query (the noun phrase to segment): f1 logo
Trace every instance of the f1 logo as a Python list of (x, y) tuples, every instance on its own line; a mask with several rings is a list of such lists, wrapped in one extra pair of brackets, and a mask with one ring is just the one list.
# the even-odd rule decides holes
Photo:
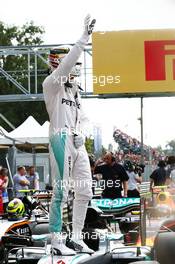
[[(144, 42), (145, 54), (145, 71), (146, 79), (147, 81), (151, 81), (166, 80), (166, 61), (165, 59), (167, 55), (175, 55), (175, 48), (172, 47), (173, 46), (175, 47), (175, 40), (162, 40), (158, 41), (146, 41)], [(172, 60), (172, 64), (173, 74), (172, 79), (175, 80), (175, 59)]]

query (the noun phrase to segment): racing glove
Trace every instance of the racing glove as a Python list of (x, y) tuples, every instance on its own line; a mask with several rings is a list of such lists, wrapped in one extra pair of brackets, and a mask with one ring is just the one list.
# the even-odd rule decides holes
[(74, 145), (76, 149), (77, 147), (77, 149), (82, 146), (85, 142), (85, 139), (83, 135), (81, 134), (77, 134), (79, 135), (74, 135)]
[(92, 32), (96, 21), (94, 20), (93, 19), (91, 23), (90, 24), (91, 18), (91, 16), (89, 14), (85, 17), (84, 22), (84, 31), (82, 36), (79, 41), (83, 44), (86, 44), (88, 42), (90, 35)]

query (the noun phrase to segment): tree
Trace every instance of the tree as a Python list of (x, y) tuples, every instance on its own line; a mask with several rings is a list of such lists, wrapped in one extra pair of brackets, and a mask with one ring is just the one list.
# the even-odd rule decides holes
[(86, 149), (89, 154), (94, 154), (94, 140), (90, 137), (88, 138), (86, 138), (85, 145)]
[[(0, 22), (0, 40), (1, 46), (10, 46), (17, 45), (15, 46), (24, 45), (39, 45), (43, 43), (42, 38), (44, 31), (43, 27), (37, 26), (36, 27), (32, 21), (27, 23), (21, 27), (5, 25), (3, 22)], [(16, 126), (20, 125), (29, 115), (32, 115), (41, 123), (48, 119), (47, 113), (45, 107), (44, 102), (16, 102), (12, 103), (1, 103), (0, 108), (0, 112), (12, 123)], [(28, 59), (27, 55), (20, 56), (22, 55), (15, 56), (9, 55), (4, 55), (0, 57), (0, 65), (6, 72), (10, 71), (10, 73), (13, 77), (15, 79), (25, 87), (27, 87), (28, 80), (27, 77), (28, 69), (27, 65)], [(0, 75), (0, 95), (11, 94), (18, 94), (22, 92), (15, 87), (15, 86), (2, 75)], [(31, 93), (34, 92), (34, 77), (32, 76), (34, 72), (34, 56), (31, 56), (30, 60), (32, 65), (30, 69), (31, 77)], [(41, 60), (38, 65), (38, 72), (41, 68), (46, 74), (47, 70), (47, 67)], [(43, 91), (42, 90), (42, 82), (44, 78), (43, 76), (38, 76), (39, 92)], [(0, 120), (0, 125), (8, 130), (9, 128), (6, 123)]]
[(175, 155), (175, 139), (174, 139), (170, 141), (166, 144), (166, 149), (167, 147), (166, 151), (168, 155)]

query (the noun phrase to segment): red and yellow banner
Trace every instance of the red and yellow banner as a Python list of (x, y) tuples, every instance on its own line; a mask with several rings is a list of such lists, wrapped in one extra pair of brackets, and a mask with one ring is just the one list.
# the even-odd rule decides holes
[(140, 30), (124, 31), (102, 32), (97, 32), (93, 33), (92, 45), (93, 57), (93, 85), (95, 94), (124, 93), (134, 94), (139, 93), (168, 93), (175, 92), (175, 29), (159, 29), (154, 30)]

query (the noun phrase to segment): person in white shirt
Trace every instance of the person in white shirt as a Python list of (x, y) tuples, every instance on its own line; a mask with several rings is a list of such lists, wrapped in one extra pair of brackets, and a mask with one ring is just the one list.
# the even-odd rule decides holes
[(25, 194), (20, 192), (20, 190), (28, 190), (29, 188), (30, 182), (28, 181), (25, 167), (21, 166), (17, 168), (17, 172), (13, 177), (14, 184), (14, 188), (15, 196), (18, 198), (23, 198)]
[(138, 184), (141, 184), (142, 180), (142, 177), (140, 176), (136, 173), (135, 173), (134, 169), (135, 169), (133, 164), (129, 161), (125, 161), (124, 166), (128, 175), (129, 179), (128, 182), (128, 186), (127, 197), (140, 197), (140, 193), (139, 191)]

